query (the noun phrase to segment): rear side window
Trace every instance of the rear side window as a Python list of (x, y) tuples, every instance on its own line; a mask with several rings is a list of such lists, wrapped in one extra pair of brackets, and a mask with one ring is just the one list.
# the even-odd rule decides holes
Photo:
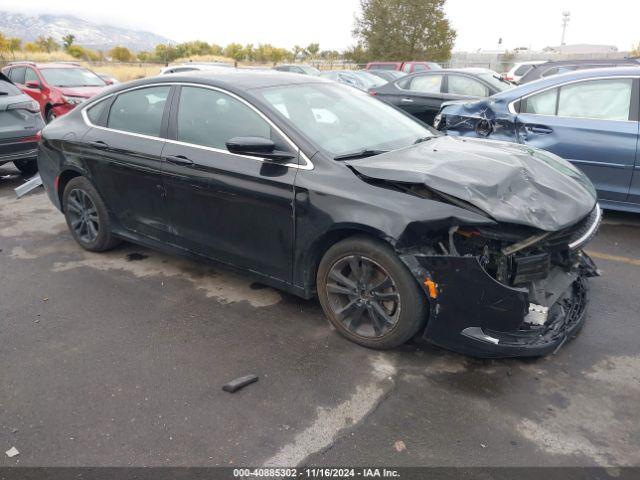
[(529, 97), (522, 101), (521, 109), (521, 113), (525, 113), (547, 115), (555, 115), (556, 109), (558, 89), (552, 89)]
[(458, 95), (481, 97), (486, 97), (490, 94), (487, 87), (478, 81), (468, 77), (459, 75), (449, 75), (448, 82), (448, 93)]
[(251, 136), (256, 137), (271, 138), (271, 129), (268, 123), (253, 110), (239, 100), (219, 91), (204, 88), (192, 87), (182, 87), (178, 113), (178, 136), (177, 140), (188, 143), (226, 150), (226, 142), (234, 137)]
[(423, 93), (441, 93), (441, 88), (443, 76), (441, 75), (424, 75), (411, 78), (404, 84), (406, 89), (413, 91)]
[(558, 116), (610, 120), (629, 120), (633, 79), (611, 79), (607, 80), (590, 81), (561, 86), (558, 103)]
[(111, 107), (108, 120), (107, 127), (118, 130), (158, 137), (160, 136), (162, 119), (167, 98), (170, 90), (170, 86), (159, 86), (139, 89), (123, 93), (116, 98)]
[(100, 120), (105, 109), (108, 103), (107, 101), (101, 101), (87, 110), (87, 115), (91, 123), (95, 125), (100, 125)]
[(24, 84), (25, 76), (25, 67), (15, 67), (11, 69), (11, 71), (9, 77), (14, 83)]

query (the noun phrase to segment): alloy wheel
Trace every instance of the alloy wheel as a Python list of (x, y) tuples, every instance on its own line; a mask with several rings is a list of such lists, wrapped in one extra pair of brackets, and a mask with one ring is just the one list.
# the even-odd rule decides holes
[(362, 255), (351, 255), (342, 258), (335, 262), (330, 269), (326, 281), (326, 287), (330, 307), (335, 317), (352, 333), (367, 338), (378, 338), (383, 336), (393, 329), (399, 318), (401, 307), (401, 299), (395, 283), (391, 276), (381, 265), (369, 258)]
[(99, 222), (98, 213), (95, 205), (89, 195), (81, 189), (74, 189), (69, 194), (67, 204), (67, 213), (69, 217), (70, 225), (78, 238), (83, 242), (89, 244), (93, 243), (97, 239), (99, 232)]

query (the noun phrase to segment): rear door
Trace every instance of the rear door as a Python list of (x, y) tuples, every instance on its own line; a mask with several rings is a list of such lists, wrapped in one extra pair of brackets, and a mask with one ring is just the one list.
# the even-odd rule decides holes
[(126, 91), (99, 103), (85, 112), (87, 120), (94, 126), (83, 137), (84, 156), (96, 187), (105, 200), (110, 210), (123, 227), (133, 232), (156, 239), (168, 239), (169, 226), (162, 180), (161, 155), (165, 141), (162, 137), (168, 121), (168, 108), (171, 85), (152, 86)]
[(443, 91), (443, 81), (444, 75), (436, 73), (425, 73), (402, 79), (392, 84), (380, 91), (379, 95), (381, 99), (394, 105), (413, 115), (428, 124), (431, 125), (445, 98)]
[[(47, 100), (46, 96), (41, 89), (43, 88), (41, 80), (38, 75), (34, 69), (30, 67), (26, 67), (25, 72), (24, 84), (23, 91), (29, 95), (39, 103), (42, 112), (44, 110), (44, 106)], [(36, 83), (40, 86), (37, 87), (33, 86), (27, 86), (28, 82), (32, 84)]]
[(627, 201), (636, 159), (638, 128), (637, 106), (638, 90), (638, 79), (616, 77), (607, 79), (597, 79), (574, 82), (540, 92), (523, 99), (520, 103), (516, 124), (517, 135), (521, 143), (548, 150), (568, 160), (584, 171), (594, 184), (600, 198), (615, 201)]
[(291, 268), (294, 231), (294, 198), (293, 187), (298, 163), (284, 164), (254, 157), (232, 154), (227, 150), (226, 142), (232, 138), (246, 136), (271, 138), (280, 150), (292, 150), (270, 123), (246, 102), (233, 94), (219, 89), (195, 86), (180, 86), (177, 91), (171, 110), (169, 138), (163, 152), (164, 164), (164, 180), (167, 190), (167, 201), (176, 244), (219, 261), (287, 282), (291, 282)]

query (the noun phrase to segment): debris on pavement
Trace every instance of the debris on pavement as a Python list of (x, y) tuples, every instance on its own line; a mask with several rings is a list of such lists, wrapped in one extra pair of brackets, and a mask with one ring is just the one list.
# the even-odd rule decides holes
[(15, 456), (19, 455), (20, 452), (15, 448), (17, 447), (12, 447), (4, 453), (10, 458), (16, 457)]
[(253, 374), (243, 376), (235, 379), (229, 382), (223, 386), (223, 390), (228, 392), (233, 393), (242, 388), (250, 384), (258, 381), (258, 376)]
[(23, 184), (14, 189), (15, 192), (18, 198), (22, 197), (36, 188), (43, 185), (42, 180), (39, 174), (37, 174), (28, 180)]
[(399, 440), (395, 442), (394, 447), (397, 452), (401, 452), (406, 450), (406, 444), (401, 440)]

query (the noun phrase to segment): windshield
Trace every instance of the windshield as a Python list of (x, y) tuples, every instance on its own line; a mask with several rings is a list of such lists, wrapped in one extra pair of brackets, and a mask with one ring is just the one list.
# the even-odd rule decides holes
[(356, 77), (360, 78), (361, 82), (364, 84), (365, 88), (372, 88), (384, 85), (388, 82), (381, 78), (373, 74), (367, 72), (361, 71), (354, 71), (353, 73)]
[(319, 147), (333, 156), (342, 155), (366, 150), (385, 151), (406, 147), (421, 139), (436, 135), (433, 131), (392, 107), (363, 92), (338, 84), (319, 83), (268, 88), (255, 92)]
[(299, 68), (300, 68), (308, 75), (319, 75), (320, 73), (320, 71), (314, 67), (302, 65), (300, 65)]
[(93, 86), (105, 86), (106, 84), (102, 79), (92, 72), (86, 69), (80, 68), (44, 68), (40, 71), (48, 84), (59, 87), (70, 87)]
[(501, 92), (509, 89), (514, 88), (514, 85), (506, 81), (501, 79), (500, 75), (497, 73), (493, 73), (487, 72), (489, 73), (482, 73), (478, 74), (478, 77), (489, 83), (495, 89), (499, 92)]

